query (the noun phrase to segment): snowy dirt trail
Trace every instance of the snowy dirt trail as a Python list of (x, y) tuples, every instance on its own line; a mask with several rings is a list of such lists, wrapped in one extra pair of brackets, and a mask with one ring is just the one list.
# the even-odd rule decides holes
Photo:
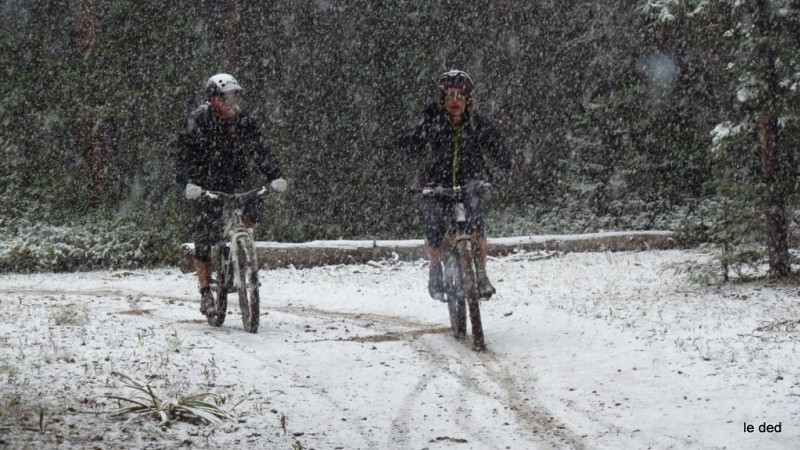
[[(469, 448), (490, 448), (495, 445), (516, 448), (536, 448), (537, 442), (553, 449), (559, 432), (549, 419), (535, 424), (536, 415), (514, 413), (506, 404), (507, 391), (496, 374), (498, 363), (492, 353), (476, 354), (450, 336), (448, 327), (395, 316), (331, 311), (308, 307), (266, 306), (265, 326), (257, 335), (242, 332), (235, 305), (222, 328), (210, 328), (196, 312), (194, 304), (175, 296), (148, 295), (145, 289), (111, 288), (50, 289), (18, 287), (4, 290), (3, 294), (16, 297), (20, 305), (42, 305), (46, 300), (61, 305), (90, 304), (92, 317), (102, 325), (83, 338), (88, 341), (124, 342), (137, 335), (139, 341), (164, 334), (172, 336), (175, 352), (190, 354), (187, 360), (170, 356), (163, 347), (155, 358), (130, 356), (118, 349), (105, 355), (112, 369), (145, 379), (163, 379), (174, 385), (192, 384), (180, 376), (188, 371), (184, 364), (203, 364), (204, 386), (210, 390), (223, 389), (233, 402), (245, 397), (244, 406), (254, 405), (239, 428), (252, 430), (244, 439), (250, 444), (274, 445), (274, 435), (283, 433), (311, 448), (447, 448), (453, 443), (467, 443)], [(89, 399), (104, 394), (93, 386), (76, 381), (70, 389)], [(223, 445), (235, 430), (227, 429), (204, 437), (210, 446)], [(76, 433), (77, 423), (63, 419), (71, 427), (73, 444), (99, 437), (95, 434), (83, 438)], [(91, 360), (89, 355), (73, 349), (66, 361)], [(46, 395), (57, 397), (56, 389)], [(272, 428), (272, 433), (259, 431)]]
[[(490, 272), (500, 293), (481, 308), (489, 351), (477, 354), (450, 334), (446, 306), (426, 296), (426, 264), (390, 262), (300, 270), (282, 269), (261, 272), (263, 316), (258, 334), (244, 332), (233, 295), (225, 325), (212, 329), (198, 312), (194, 276), (169, 269), (71, 274), (0, 275), (0, 448), (21, 449), (65, 448), (140, 449), (249, 447), (256, 448), (357, 449), (385, 448), (440, 449), (791, 448), (800, 438), (798, 333), (786, 331), (755, 332), (759, 325), (798, 314), (796, 287), (748, 285), (707, 288), (687, 284), (665, 268), (677, 262), (702, 259), (703, 254), (675, 251), (611, 254), (523, 254), (490, 260)], [(170, 429), (151, 418), (111, 417), (118, 405), (104, 395), (132, 395), (114, 373), (118, 371), (149, 385), (166, 398), (201, 392), (213, 392), (215, 403), (235, 417), (214, 427), (176, 420)], [(744, 433), (742, 424), (781, 423), (781, 433)]]

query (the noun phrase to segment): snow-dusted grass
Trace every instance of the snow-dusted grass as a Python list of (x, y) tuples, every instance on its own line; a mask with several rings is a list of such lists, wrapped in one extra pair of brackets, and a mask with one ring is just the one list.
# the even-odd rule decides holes
[[(490, 260), (489, 270), (499, 294), (481, 307), (489, 352), (476, 354), (449, 334), (445, 305), (427, 298), (425, 262), (382, 261), (369, 264), (262, 271), (262, 326), (257, 334), (244, 333), (234, 301), (224, 327), (212, 329), (199, 314), (194, 276), (167, 268), (154, 270), (0, 276), (0, 446), (11, 448), (224, 448), (228, 447), (345, 449), (390, 448), (435, 449), (664, 448), (793, 449), (800, 438), (800, 357), (797, 352), (798, 334), (793, 324), (800, 312), (797, 286), (759, 283), (704, 286), (692, 284), (672, 270), (675, 264), (708, 260), (709, 254), (693, 251), (652, 251), (631, 253), (523, 253)], [(114, 372), (123, 373), (156, 390), (161, 399), (179, 399), (193, 393), (208, 393), (215, 406), (235, 417), (217, 424), (177, 419), (167, 428), (156, 418), (111, 415), (123, 405), (108, 397), (134, 394)], [(763, 423), (781, 426), (781, 432), (758, 432)]]

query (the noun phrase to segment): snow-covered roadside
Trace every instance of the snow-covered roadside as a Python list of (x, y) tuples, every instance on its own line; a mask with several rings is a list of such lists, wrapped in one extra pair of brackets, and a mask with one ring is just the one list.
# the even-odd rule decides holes
[[(217, 448), (245, 443), (254, 448), (414, 448), (603, 448), (793, 448), (800, 437), (797, 332), (753, 330), (782, 318), (798, 318), (797, 287), (756, 285), (702, 287), (686, 283), (667, 268), (670, 263), (706, 258), (700, 252), (650, 251), (630, 253), (519, 254), (491, 260), (489, 269), (500, 294), (481, 306), (489, 351), (478, 355), (448, 334), (445, 306), (427, 298), (425, 262), (396, 262), (263, 271), (263, 328), (255, 335), (243, 332), (235, 307), (222, 329), (211, 329), (198, 313), (193, 275), (173, 269), (111, 273), (4, 275), (0, 278), (0, 445), (15, 448)], [(117, 406), (102, 395), (127, 393), (114, 370), (128, 374), (171, 396), (205, 391), (217, 394), (220, 405), (238, 418), (215, 427), (178, 422), (170, 429), (161, 429), (156, 420), (112, 419), (107, 412)], [(780, 433), (758, 432), (759, 424), (782, 424)], [(745, 424), (754, 424), (754, 433), (744, 431)]]

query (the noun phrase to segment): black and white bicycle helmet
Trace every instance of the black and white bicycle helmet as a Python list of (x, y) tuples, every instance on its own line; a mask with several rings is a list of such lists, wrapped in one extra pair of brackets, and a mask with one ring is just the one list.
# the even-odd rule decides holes
[(440, 75), (438, 82), (439, 82), (439, 88), (443, 91), (449, 88), (457, 88), (463, 90), (468, 96), (474, 88), (474, 83), (470, 76), (466, 72), (456, 69), (452, 69)]
[(241, 92), (242, 89), (234, 77), (225, 73), (219, 73), (209, 78), (206, 84), (206, 92), (209, 97), (219, 95), (223, 95), (230, 92)]

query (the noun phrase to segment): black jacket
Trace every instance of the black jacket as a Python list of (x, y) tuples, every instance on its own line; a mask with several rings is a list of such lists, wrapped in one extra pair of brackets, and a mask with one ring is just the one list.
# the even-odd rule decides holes
[(231, 122), (220, 119), (213, 112), (208, 104), (204, 104), (190, 113), (186, 121), (184, 129), (179, 137), (179, 151), (176, 163), (176, 180), (182, 185), (193, 183), (205, 189), (231, 193), (244, 190), (250, 187), (246, 184), (250, 178), (249, 162), (252, 161), (270, 181), (282, 176), (277, 160), (270, 151), (256, 121), (245, 112), (239, 112)]
[[(457, 154), (457, 162), (455, 166), (456, 184), (463, 185), (468, 181), (490, 179), (498, 182), (507, 175), (511, 168), (511, 160), (508, 150), (500, 133), (484, 116), (468, 110), (461, 125), (460, 136), (456, 129), (447, 121), (447, 111), (433, 103), (424, 109), (421, 120), (401, 138), (401, 145), (410, 156), (416, 160), (421, 170), (419, 182), (431, 182), (448, 186), (453, 186), (454, 154)], [(460, 137), (460, 141), (456, 150), (456, 137)]]

